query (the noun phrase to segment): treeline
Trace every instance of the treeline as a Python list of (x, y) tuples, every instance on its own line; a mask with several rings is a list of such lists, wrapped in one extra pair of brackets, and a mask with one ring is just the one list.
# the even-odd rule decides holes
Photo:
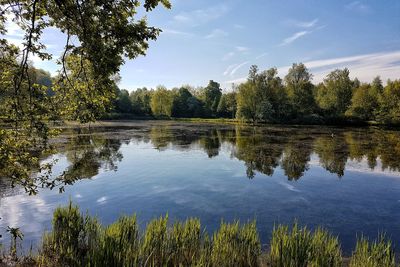
[(211, 80), (205, 88), (194, 88), (190, 86), (184, 86), (169, 90), (162, 86), (152, 89), (140, 88), (130, 93), (126, 90), (118, 90), (116, 99), (114, 103), (114, 112), (121, 113), (129, 113), (141, 116), (172, 117), (183, 118), (233, 118), (255, 122), (291, 123), (295, 122), (314, 123), (347, 122), (359, 122), (374, 121), (384, 124), (400, 124), (400, 80), (388, 81), (385, 87), (378, 75), (371, 83), (363, 83), (356, 79), (350, 78), (348, 69), (337, 69), (328, 74), (322, 82), (316, 85), (312, 83), (312, 75), (303, 63), (292, 65), (284, 79), (277, 76), (277, 69), (273, 68), (263, 71), (259, 71), (257, 66), (251, 66), (247, 81), (237, 86), (233, 86), (233, 90), (229, 92), (223, 92), (219, 83)]

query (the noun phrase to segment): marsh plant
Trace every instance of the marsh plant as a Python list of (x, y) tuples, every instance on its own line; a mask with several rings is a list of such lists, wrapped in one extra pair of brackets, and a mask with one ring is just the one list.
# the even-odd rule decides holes
[(394, 250), (391, 241), (387, 240), (386, 236), (382, 233), (378, 238), (372, 242), (369, 242), (368, 239), (362, 236), (362, 237), (358, 239), (355, 250), (353, 253), (350, 264), (350, 267), (394, 267), (396, 266)]
[(288, 226), (282, 225), (275, 226), (272, 235), (269, 259), (271, 266), (280, 267), (300, 267), (304, 266), (321, 267), (337, 267), (342, 266), (342, 258), (340, 245), (337, 237), (334, 237), (321, 227), (312, 232), (305, 227), (300, 228), (297, 222), (296, 222), (290, 231)]
[[(170, 222), (168, 215), (162, 216), (149, 222), (143, 230), (140, 229), (136, 216), (122, 216), (114, 224), (104, 227), (95, 219), (86, 214), (81, 214), (78, 207), (71, 203), (67, 206), (57, 208), (54, 213), (53, 224), (53, 230), (45, 234), (38, 255), (31, 259), (30, 266), (85, 266), (89, 267), (104, 266), (212, 266), (261, 266), (284, 267), (336, 267), (343, 266), (341, 248), (338, 238), (322, 228), (318, 228), (312, 231), (305, 227), (301, 227), (297, 222), (291, 227), (284, 225), (275, 226), (271, 238), (269, 251), (262, 251), (260, 239), (255, 220), (242, 225), (238, 220), (231, 223), (222, 221), (219, 229), (210, 236), (201, 225), (200, 220), (195, 218), (189, 218), (185, 221)], [(364, 237), (360, 238), (350, 261), (350, 267), (395, 267), (395, 254), (391, 243), (382, 235), (375, 242), (370, 242)]]

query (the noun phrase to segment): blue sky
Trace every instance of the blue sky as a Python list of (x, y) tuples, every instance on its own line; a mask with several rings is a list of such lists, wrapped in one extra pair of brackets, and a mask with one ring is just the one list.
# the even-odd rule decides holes
[[(244, 80), (251, 64), (256, 64), (262, 69), (277, 67), (279, 75), (283, 77), (293, 62), (304, 62), (314, 74), (314, 82), (319, 82), (330, 71), (336, 68), (349, 67), (352, 77), (358, 76), (361, 81), (369, 81), (378, 74), (385, 80), (389, 78), (400, 78), (400, 0), (375, 1), (315, 0), (298, 0), (294, 1), (284, 0), (229, 0), (224, 1), (206, 0), (172, 0), (172, 10), (160, 8), (146, 15), (150, 24), (164, 29), (156, 42), (151, 42), (147, 55), (125, 63), (121, 70), (121, 78), (120, 87), (130, 90), (143, 86), (154, 87), (161, 84), (170, 88), (184, 84), (203, 86), (211, 79), (220, 82), (223, 88), (230, 88), (232, 82), (238, 83)], [(50, 51), (58, 54), (62, 47), (64, 41), (60, 33), (51, 28), (44, 35), (44, 40)], [(55, 73), (56, 67), (53, 62), (41, 62), (37, 58), (33, 58), (35, 65)], [(10, 25), (10, 38), (17, 42), (19, 32)]]

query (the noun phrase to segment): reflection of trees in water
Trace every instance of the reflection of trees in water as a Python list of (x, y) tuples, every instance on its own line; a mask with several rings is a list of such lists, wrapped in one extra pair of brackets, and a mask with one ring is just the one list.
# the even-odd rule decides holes
[[(64, 130), (63, 134), (66, 138), (63, 141), (56, 143), (56, 152), (65, 156), (68, 162), (68, 166), (59, 174), (52, 173), (54, 166), (48, 170), (42, 171), (48, 177), (50, 182), (47, 187), (51, 189), (58, 188), (62, 193), (65, 185), (70, 185), (79, 180), (94, 177), (99, 173), (100, 169), (109, 170), (117, 170), (117, 162), (121, 161), (123, 156), (119, 150), (122, 142), (119, 138), (111, 138), (101, 134), (97, 134), (86, 128)], [(12, 183), (10, 179), (0, 177), (0, 196), (19, 192), (20, 189), (11, 190)], [(32, 176), (42, 177), (37, 169), (32, 170)], [(51, 157), (52, 155), (46, 155)], [(42, 160), (47, 160), (43, 158)]]
[[(259, 172), (269, 176), (273, 175), (276, 168), (280, 167), (289, 180), (298, 180), (308, 171), (311, 154), (315, 153), (319, 158), (319, 164), (328, 171), (343, 177), (348, 160), (364, 162), (372, 169), (376, 168), (379, 162), (383, 170), (400, 171), (400, 132), (371, 129), (353, 129), (317, 128), (263, 127), (194, 125), (188, 126), (177, 124), (171, 126), (163, 124), (130, 129), (109, 128), (111, 129), (93, 128), (91, 132), (86, 128), (64, 130), (65, 140), (56, 144), (58, 152), (64, 154), (70, 164), (61, 175), (55, 178), (58, 186), (71, 184), (80, 179), (89, 178), (97, 175), (100, 169), (111, 170), (116, 170), (117, 164), (122, 158), (120, 148), (123, 140), (130, 140), (134, 142), (151, 142), (156, 149), (163, 150), (169, 147), (184, 151), (189, 151), (195, 147), (202, 149), (211, 158), (217, 156), (223, 146), (231, 150), (231, 156), (243, 161), (246, 167), (246, 173), (249, 178), (253, 178)], [(0, 178), (0, 195), (8, 194), (11, 182), (5, 178)]]
[(116, 162), (120, 162), (123, 156), (119, 151), (122, 142), (118, 139), (103, 138), (105, 136), (92, 134), (80, 129), (69, 138), (63, 149), (66, 157), (71, 165), (65, 170), (61, 176), (64, 182), (68, 184), (80, 179), (89, 178), (96, 176), (101, 168), (107, 170), (116, 170), (117, 168)]
[(173, 128), (165, 125), (151, 127), (150, 138), (154, 146), (159, 149), (165, 148), (169, 145), (175, 148), (184, 149), (191, 149), (191, 145), (198, 144), (210, 158), (218, 155), (223, 143), (228, 143), (232, 145), (232, 155), (245, 163), (247, 177), (252, 178), (259, 172), (269, 176), (273, 175), (276, 168), (280, 166), (289, 180), (298, 180), (308, 171), (312, 153), (316, 153), (319, 158), (319, 164), (329, 172), (343, 177), (348, 159), (360, 162), (365, 160), (369, 168), (374, 169), (379, 159), (384, 170), (400, 171), (400, 133), (380, 130), (356, 129), (351, 130), (307, 128), (251, 127), (242, 126), (217, 128), (213, 126), (193, 128)]
[(343, 136), (338, 134), (338, 135), (331, 136), (327, 135), (317, 138), (314, 143), (315, 151), (319, 158), (320, 163), (325, 169), (331, 173), (334, 173), (338, 175), (338, 177), (342, 177), (344, 174), (345, 167), (349, 154), (348, 150), (348, 146)]
[(244, 161), (246, 166), (246, 173), (249, 178), (253, 178), (256, 170), (267, 175), (273, 175), (274, 169), (278, 166), (283, 150), (281, 137), (272, 135), (266, 135), (262, 132), (254, 128), (250, 130), (248, 128), (236, 127), (236, 149), (234, 156), (240, 160)]

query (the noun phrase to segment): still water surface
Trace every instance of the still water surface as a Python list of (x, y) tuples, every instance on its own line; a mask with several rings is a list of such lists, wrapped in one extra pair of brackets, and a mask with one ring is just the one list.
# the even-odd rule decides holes
[(41, 190), (37, 196), (29, 196), (20, 188), (11, 189), (7, 180), (0, 180), (0, 230), (8, 225), (21, 228), (25, 236), (23, 245), (28, 246), (39, 241), (43, 231), (51, 229), (52, 212), (58, 206), (67, 204), (70, 199), (80, 206), (81, 210), (97, 216), (103, 224), (109, 224), (121, 215), (136, 213), (143, 227), (148, 220), (167, 213), (172, 220), (197, 216), (208, 231), (216, 230), (222, 218), (227, 221), (256, 219), (262, 242), (268, 243), (274, 223), (291, 223), (296, 220), (313, 228), (320, 224), (339, 236), (346, 254), (350, 253), (354, 246), (356, 235), (362, 234), (374, 238), (380, 232), (385, 231), (392, 239), (399, 251), (400, 244), (400, 132), (396, 131), (367, 128), (299, 127), (248, 127), (231, 125), (199, 124), (155, 121), (153, 122), (102, 123), (91, 128), (66, 128), (57, 144), (59, 153), (51, 157), (59, 160), (54, 169), (54, 174), (63, 174), (70, 179), (77, 181), (61, 194), (56, 190)]

